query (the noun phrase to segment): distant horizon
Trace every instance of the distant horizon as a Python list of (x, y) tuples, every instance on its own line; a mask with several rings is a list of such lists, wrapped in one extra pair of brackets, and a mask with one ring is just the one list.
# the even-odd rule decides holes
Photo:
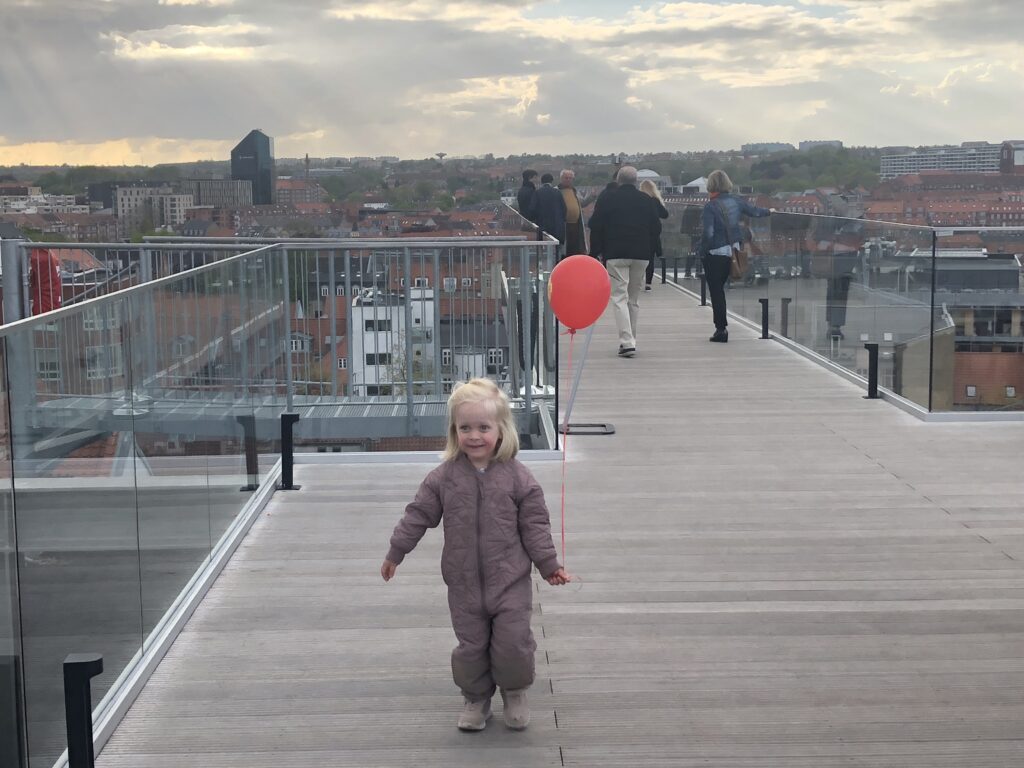
[[(464, 160), (485, 162), (489, 153), (495, 162), (506, 161), (512, 157), (565, 157), (575, 155), (593, 158), (609, 158), (622, 155), (642, 157), (665, 154), (687, 156), (693, 155), (743, 153), (741, 146), (724, 149), (626, 151), (606, 152), (541, 152), (498, 154), (493, 152), (477, 154), (464, 154), (446, 153), (441, 163)], [(156, 163), (135, 162), (127, 163), (98, 163), (94, 162), (72, 163), (0, 163), (0, 168), (11, 170), (22, 168), (26, 170), (41, 169), (89, 167), (122, 168), (170, 166), (209, 163), (230, 163), (230, 149), (236, 144), (239, 139), (226, 142), (228, 149), (222, 158), (211, 157), (168, 160)], [(998, 145), (1015, 139), (1004, 138), (996, 140), (972, 139), (936, 144), (849, 145), (843, 142), (842, 148), (849, 150), (882, 150), (890, 148), (908, 148), (912, 149), (937, 146), (959, 147), (965, 144), (985, 143), (991, 145)], [(391, 153), (375, 155), (351, 154), (308, 155), (310, 162), (365, 159), (382, 161), (388, 158), (397, 158), (397, 162), (418, 162), (437, 160), (436, 154), (417, 157), (405, 157)], [(306, 154), (294, 156), (275, 156), (275, 163), (305, 163)], [(799, 151), (799, 142), (767, 141), (744, 141), (743, 144), (791, 144), (794, 151)], [(837, 139), (804, 139), (803, 141), (842, 141)]]

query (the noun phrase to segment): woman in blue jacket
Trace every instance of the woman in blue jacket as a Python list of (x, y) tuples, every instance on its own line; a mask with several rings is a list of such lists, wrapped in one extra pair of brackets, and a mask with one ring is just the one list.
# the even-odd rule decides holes
[(715, 170), (708, 177), (707, 187), (711, 199), (705, 206), (702, 213), (702, 236), (701, 249), (708, 290), (712, 303), (715, 332), (710, 338), (711, 342), (728, 342), (725, 285), (729, 279), (733, 247), (742, 248), (741, 214), (752, 217), (770, 216), (771, 210), (754, 206), (741, 197), (731, 194), (733, 185), (728, 175), (722, 170)]

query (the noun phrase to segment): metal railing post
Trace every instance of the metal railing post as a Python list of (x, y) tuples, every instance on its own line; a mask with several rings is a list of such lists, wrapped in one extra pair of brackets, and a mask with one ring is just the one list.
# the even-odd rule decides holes
[(879, 349), (878, 343), (865, 343), (869, 358), (868, 375), (868, 390), (867, 399), (878, 399), (878, 371)]
[[(521, 284), (521, 289), (523, 325), (522, 342), (524, 346), (524, 374), (523, 378), (524, 390), (525, 418), (524, 428), (528, 430), (532, 416), (532, 392), (534, 376), (534, 367), (533, 346), (534, 332), (532, 321), (534, 280), (530, 268), (529, 250), (524, 247), (521, 251), (520, 267), (522, 279)], [(538, 268), (540, 264), (541, 254), (538, 250), (537, 259)]]
[(286, 407), (290, 412), (293, 408), (294, 387), (292, 354), (291, 345), (291, 320), (290, 271), (290, 253), (287, 248), (283, 248), (284, 257), (283, 278), (284, 300), (284, 351), (286, 363)]
[(103, 672), (103, 657), (98, 654), (72, 654), (66, 657), (63, 665), (65, 704), (68, 752), (69, 759), (68, 768), (94, 768), (95, 762), (94, 748), (91, 691), (91, 679)]
[(298, 413), (282, 413), (281, 418), (281, 444), (282, 466), (282, 479), (278, 489), (283, 491), (300, 490), (301, 486), (294, 485), (293, 481), (294, 463), (294, 449), (293, 428), (300, 418)]
[(789, 308), (792, 301), (792, 297), (783, 297), (780, 299), (781, 303), (781, 335), (785, 338), (789, 338)]
[(701, 306), (707, 306), (707, 285), (706, 276), (702, 269), (700, 276), (700, 288)]
[(769, 339), (769, 298), (760, 298), (758, 300), (761, 305), (761, 339)]
[[(406, 432), (407, 436), (418, 434), (418, 424), (415, 416), (414, 405), (413, 347), (412, 342), (413, 325), (412, 318), (412, 302), (413, 280), (411, 268), (411, 249), (407, 247), (403, 249), (403, 272), (406, 278), (405, 299), (403, 310), (404, 318), (403, 322), (405, 330), (404, 337), (399, 339), (403, 348), (402, 352), (405, 360), (404, 372), (406, 391), (405, 395), (406, 407)], [(439, 287), (435, 283), (435, 300), (440, 300), (437, 292)], [(420, 291), (427, 290), (421, 287)]]
[(667, 280), (667, 260), (665, 256), (661, 257), (661, 284), (665, 284)]

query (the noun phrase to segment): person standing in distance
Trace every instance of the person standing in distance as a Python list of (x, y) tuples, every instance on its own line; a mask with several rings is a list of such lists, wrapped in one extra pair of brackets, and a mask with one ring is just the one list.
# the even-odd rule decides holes
[(669, 218), (669, 212), (665, 206), (660, 192), (656, 184), (649, 179), (645, 179), (640, 186), (640, 190), (649, 197), (658, 216), (657, 225), (653, 245), (652, 257), (647, 266), (645, 274), (645, 291), (650, 291), (652, 287), (653, 277), (656, 264), (655, 259), (663, 256), (663, 250), (661, 238), (662, 230), (661, 219)]
[[(553, 186), (554, 179), (552, 174), (546, 172), (541, 178), (541, 187), (537, 189), (534, 197), (535, 203), (535, 222), (542, 231), (553, 236), (558, 240), (560, 245), (564, 245), (566, 233), (566, 205), (561, 192)], [(561, 256), (562, 250), (561, 246), (559, 251)]]
[(701, 249), (708, 290), (712, 303), (715, 332), (708, 340), (723, 343), (728, 342), (727, 317), (725, 286), (730, 277), (732, 250), (743, 247), (740, 220), (741, 215), (756, 217), (770, 216), (772, 210), (754, 206), (741, 197), (731, 194), (733, 185), (728, 175), (722, 170), (716, 170), (709, 174), (707, 184), (710, 200), (703, 209), (701, 224), (702, 230)]
[(536, 224), (536, 203), (535, 199), (536, 191), (536, 181), (538, 177), (537, 171), (531, 169), (527, 169), (522, 172), (523, 183), (517, 193), (517, 204), (520, 215), (525, 219)]
[(566, 224), (565, 255), (586, 254), (587, 250), (582, 205), (577, 191), (574, 186), (575, 173), (570, 169), (561, 170), (558, 186), (562, 194), (566, 209)]

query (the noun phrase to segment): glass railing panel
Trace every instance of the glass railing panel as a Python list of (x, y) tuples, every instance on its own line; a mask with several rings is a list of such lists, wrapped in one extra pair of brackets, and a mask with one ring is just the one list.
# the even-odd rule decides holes
[(936, 230), (936, 314), (951, 330), (941, 345), (943, 355), (935, 355), (932, 394), (937, 410), (974, 411), (1016, 411), (1024, 409), (1024, 297), (1020, 254), (1024, 253), (1024, 227), (995, 227), (991, 228)]
[[(21, 714), (23, 709), (22, 676), (22, 654), (15, 538), (15, 514), (12, 474), (8, 393), (5, 375), (0, 381), (0, 765), (21, 768), (25, 753), (23, 725)], [(0, 371), (6, 372), (6, 346), (0, 340)]]
[(98, 701), (141, 646), (143, 629), (130, 386), (128, 316), (123, 299), (106, 296), (77, 312), (65, 313), (8, 331), (6, 339), (14, 471), (29, 749), (34, 764), (51, 764), (64, 748), (62, 661), (71, 652), (96, 652), (104, 656), (105, 672), (93, 681), (93, 701)]
[[(553, 375), (544, 374), (542, 308), (538, 290), (541, 268), (553, 264), (553, 243), (526, 240), (432, 241), (397, 237), (393, 243), (367, 242), (365, 247), (288, 247), (290, 306), (287, 365), (294, 382), (293, 406), (304, 416), (296, 428), (297, 443), (305, 450), (338, 451), (437, 449), (444, 445), (444, 406), (454, 384), (475, 376), (491, 377), (502, 386), (522, 413), (524, 436), (539, 436), (536, 404), (554, 396)], [(529, 400), (532, 415), (524, 415)]]
[(213, 546), (242, 509), (254, 489), (250, 486), (245, 459), (245, 431), (252, 416), (251, 400), (241, 383), (240, 367), (243, 320), (238, 264), (234, 262), (162, 284), (150, 291), (134, 292), (129, 299), (132, 332), (132, 417), (136, 434), (139, 535), (145, 634), (151, 632), (196, 571), (205, 563)]

